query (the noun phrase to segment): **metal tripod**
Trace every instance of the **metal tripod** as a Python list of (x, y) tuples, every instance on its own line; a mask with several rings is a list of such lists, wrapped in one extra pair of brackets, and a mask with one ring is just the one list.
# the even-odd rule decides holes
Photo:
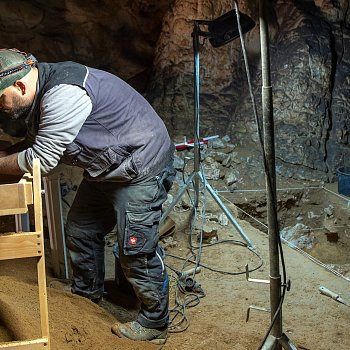
[(195, 103), (194, 108), (194, 122), (195, 126), (194, 139), (194, 170), (177, 194), (170, 205), (164, 212), (161, 218), (160, 222), (163, 222), (167, 216), (182, 196), (191, 183), (194, 182), (194, 189), (195, 195), (194, 204), (197, 208), (199, 201), (199, 183), (202, 182), (204, 187), (206, 188), (212, 197), (223, 211), (241, 236), (247, 244), (249, 248), (254, 248), (253, 244), (243, 231), (238, 223), (222, 202), (217, 194), (207, 181), (200, 169), (200, 119), (199, 112), (200, 108), (199, 97), (199, 35), (208, 37), (209, 32), (202, 32), (199, 28), (199, 24), (207, 24), (209, 21), (196, 20), (194, 23), (194, 29), (192, 33), (194, 57), (194, 75), (195, 79), (194, 90), (194, 99)]

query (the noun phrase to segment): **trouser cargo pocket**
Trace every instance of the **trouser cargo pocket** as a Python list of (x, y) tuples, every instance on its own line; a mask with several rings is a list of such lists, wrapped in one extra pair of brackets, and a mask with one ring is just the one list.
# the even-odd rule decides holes
[(135, 208), (131, 211), (126, 211), (126, 221), (124, 238), (123, 251), (125, 255), (135, 255), (141, 253), (150, 253), (154, 251), (157, 245), (159, 236), (159, 222), (161, 214), (161, 210), (149, 210), (149, 208), (144, 208)]

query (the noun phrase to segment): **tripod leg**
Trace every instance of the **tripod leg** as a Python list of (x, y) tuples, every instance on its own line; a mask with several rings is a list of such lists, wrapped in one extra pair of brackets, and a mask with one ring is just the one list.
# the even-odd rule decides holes
[(279, 343), (282, 345), (283, 349), (292, 350), (298, 350), (297, 348), (284, 333), (283, 333), (280, 339), (279, 338)]
[(209, 184), (203, 177), (199, 172), (199, 176), (201, 180), (213, 198), (224, 212), (228, 218), (237, 230), (238, 232), (245, 241), (250, 248), (254, 248), (254, 246), (250, 239), (247, 237), (238, 223), (234, 218), (232, 215), (222, 202), (219, 197)]
[(160, 220), (160, 223), (162, 223), (179, 200), (193, 179), (197, 174), (196, 172), (192, 173), (184, 184), (180, 189), (168, 208), (164, 211)]
[(281, 337), (277, 338), (271, 335), (268, 336), (262, 348), (262, 350), (278, 350), (282, 348), (288, 350), (298, 350), (298, 349), (290, 340), (287, 336), (283, 333)]

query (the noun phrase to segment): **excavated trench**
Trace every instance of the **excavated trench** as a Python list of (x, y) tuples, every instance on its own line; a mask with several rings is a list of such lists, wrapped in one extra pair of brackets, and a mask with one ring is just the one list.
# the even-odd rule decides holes
[[(278, 191), (277, 195), (279, 224), (282, 239), (302, 250), (323, 263), (343, 274), (349, 273), (350, 267), (350, 255), (348, 254), (350, 247), (350, 202), (346, 198), (324, 188), (316, 187), (299, 189), (287, 189)], [(243, 219), (249, 222), (255, 227), (267, 233), (267, 220), (266, 199), (264, 191), (243, 191), (235, 193), (233, 203), (238, 207), (238, 218)]]

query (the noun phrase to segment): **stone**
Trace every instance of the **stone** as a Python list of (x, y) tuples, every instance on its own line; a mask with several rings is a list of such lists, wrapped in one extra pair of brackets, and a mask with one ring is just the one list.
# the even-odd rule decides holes
[(226, 214), (222, 213), (221, 215), (220, 213), (219, 219), (218, 221), (220, 225), (225, 226), (227, 226), (229, 222), (228, 217), (227, 218)]

